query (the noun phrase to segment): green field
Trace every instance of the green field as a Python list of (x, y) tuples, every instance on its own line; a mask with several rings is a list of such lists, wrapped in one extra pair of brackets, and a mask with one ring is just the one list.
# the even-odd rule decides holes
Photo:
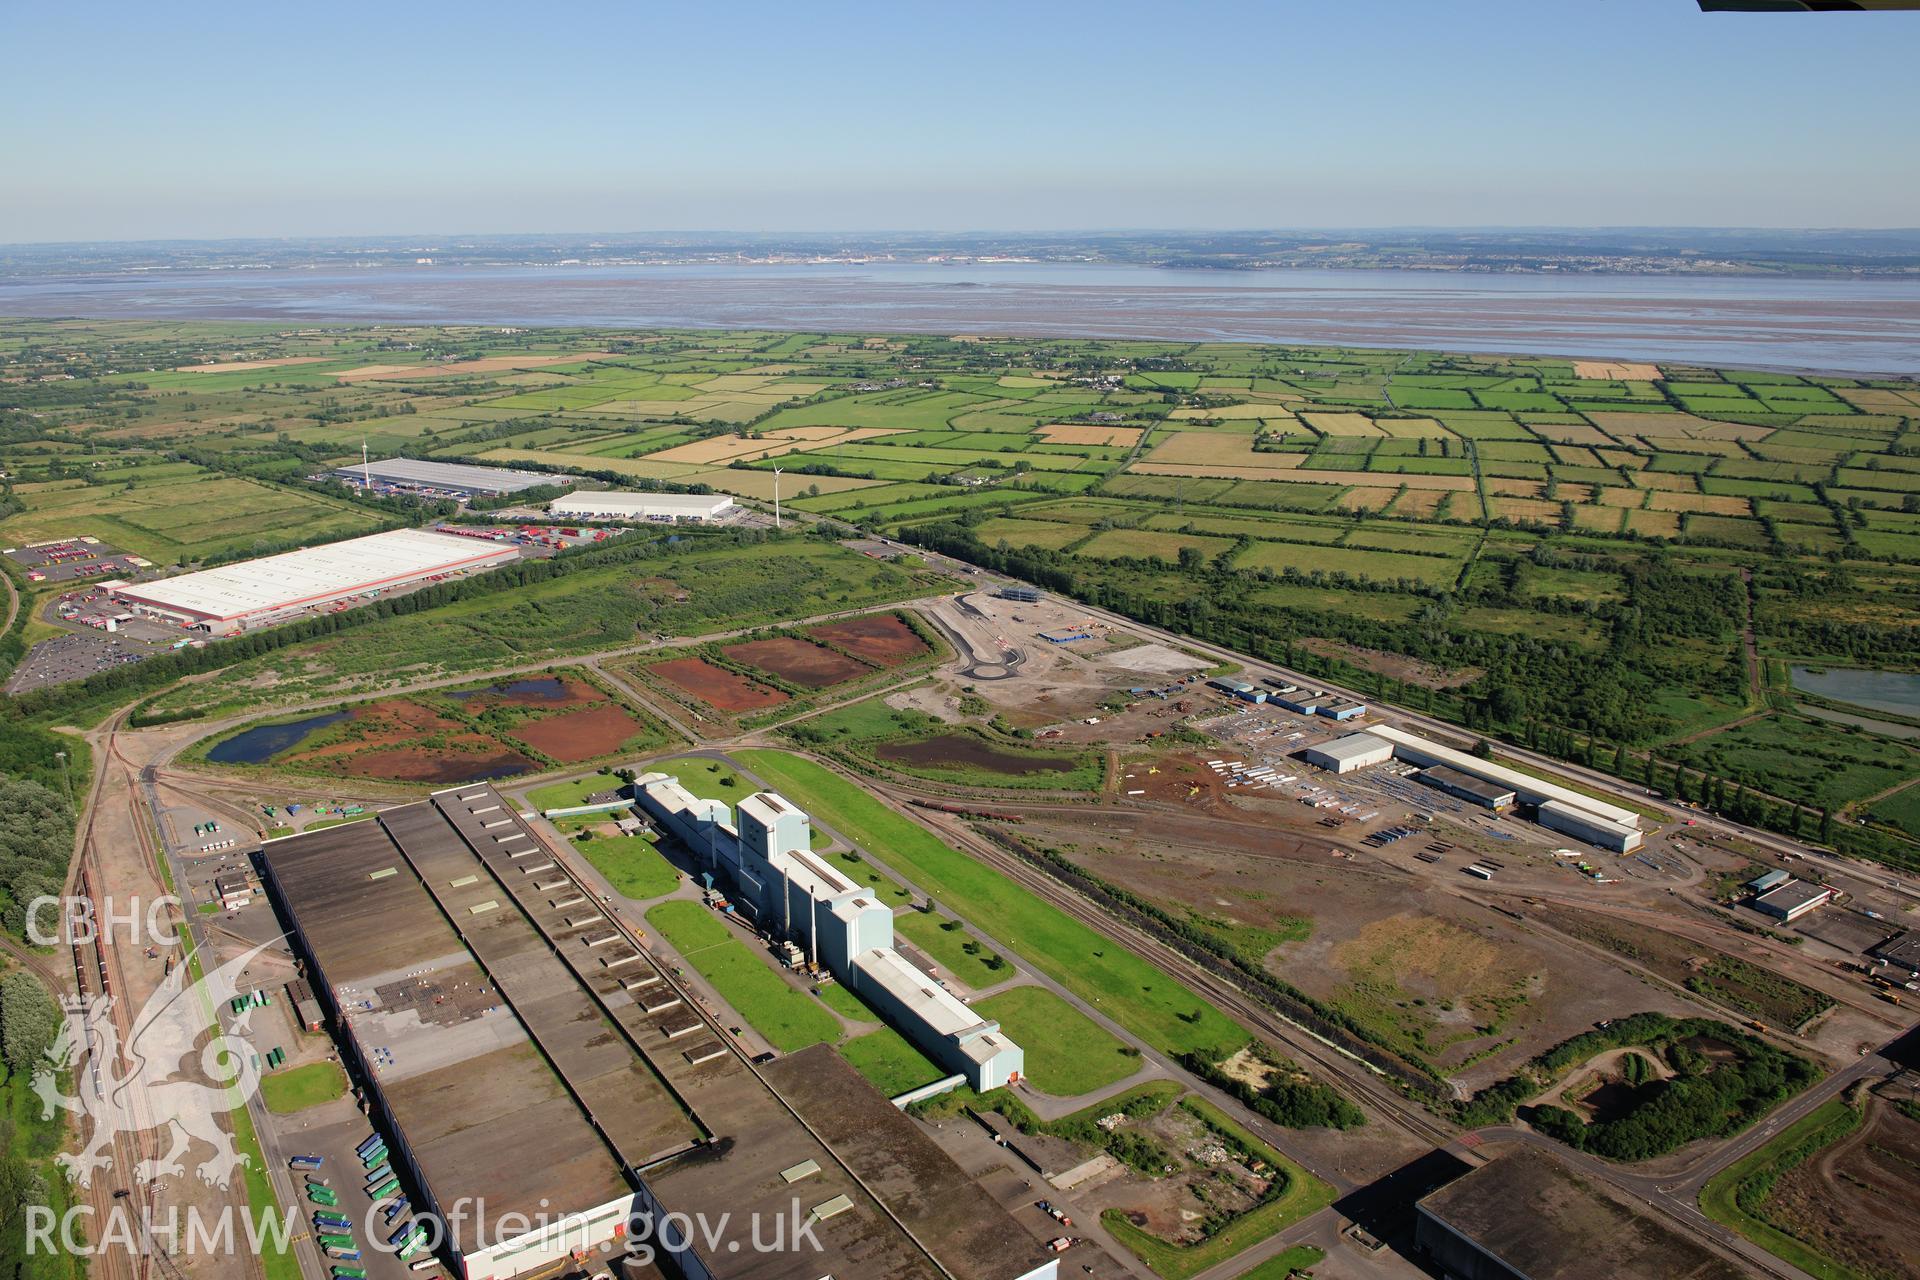
[(623, 785), (608, 769), (575, 779), (546, 785), (529, 791), (527, 801), (537, 810), (574, 807), (590, 803), (590, 798), (596, 793), (616, 790)]
[(879, 1020), (879, 1015), (849, 990), (836, 983), (817, 988), (815, 994), (822, 1004), (849, 1019), (858, 1022), (874, 1022)]
[(608, 879), (615, 891), (629, 898), (642, 901), (667, 895), (679, 884), (680, 874), (658, 851), (653, 840), (641, 835), (601, 836), (576, 842), (574, 848)]
[(1072, 1097), (1106, 1087), (1136, 1072), (1140, 1066), (1139, 1055), (1127, 1053), (1124, 1044), (1052, 992), (1037, 986), (1016, 987), (978, 1002), (972, 1007), (985, 1018), (1000, 1021), (1003, 1030), (1025, 1051), (1025, 1075), (1034, 1088), (1061, 1097)]
[(841, 1035), (840, 1023), (810, 996), (792, 987), (702, 905), (683, 899), (658, 904), (647, 912), (647, 921), (769, 1044), (787, 1054), (817, 1043), (834, 1043)]
[(895, 813), (850, 782), (812, 762), (784, 752), (761, 749), (735, 752), (741, 763), (834, 830), (880, 857), (938, 899), (972, 919), (992, 922), (995, 938), (1159, 1050), (1173, 1054), (1199, 1050), (1224, 1058), (1246, 1041), (1247, 1033), (1174, 979), (1026, 892), (1009, 879), (945, 845), (925, 829)]
[[(1035, 747), (1031, 742), (975, 725), (955, 727), (917, 710), (891, 708), (880, 694), (785, 727), (782, 734), (801, 746), (828, 753), (860, 772), (891, 772), (969, 787), (1079, 791), (1096, 791), (1105, 779), (1105, 762), (1101, 752), (1085, 749), (1075, 752)], [(897, 753), (923, 743), (944, 744), (957, 753), (951, 758), (907, 759)], [(961, 758), (961, 752), (976, 745), (991, 749), (992, 760)]]
[(950, 975), (970, 987), (980, 989), (999, 984), (1014, 976), (1014, 970), (1004, 964), (996, 968), (989, 962), (997, 954), (991, 945), (983, 943), (959, 926), (959, 922), (941, 914), (917, 910), (895, 915), (895, 932), (923, 952)]
[(0, 541), (9, 546), (88, 535), (161, 565), (194, 563), (211, 556), (235, 558), (287, 549), (291, 546), (374, 532), (395, 522), (342, 501), (249, 478), (226, 477), (197, 467), (161, 466), (134, 466), (120, 473), (92, 473), (89, 484), (27, 492), (21, 498), (24, 511), (0, 520)]
[(1713, 773), (1810, 806), (1835, 810), (1883, 790), (1912, 775), (1916, 754), (1898, 743), (1858, 733), (1821, 721), (1788, 716), (1777, 716), (1737, 726), (1695, 741), (1675, 755)]
[[(0, 444), (0, 543), (89, 535), (164, 565), (200, 557), (227, 559), (452, 513), (369, 501), (307, 479), (360, 450), (533, 464), (581, 473), (589, 483), (706, 486), (764, 500), (779, 465), (788, 502), (1044, 584), (1049, 591), (1300, 668), (1491, 736), (1606, 769), (1620, 745), (1745, 788), (1739, 819), (1793, 834), (1831, 808), (1841, 851), (1920, 867), (1920, 827), (1902, 799), (1868, 800), (1920, 776), (1914, 751), (1886, 738), (1774, 719), (1678, 744), (1737, 717), (1752, 701), (1737, 654), (1750, 608), (1762, 656), (1895, 671), (1920, 670), (1920, 475), (1912, 447), (1920, 409), (1901, 381), (1658, 366), (1650, 380), (1577, 377), (1572, 360), (1287, 345), (722, 332), (12, 320), (0, 322), (0, 409), (15, 426)], [(216, 677), (191, 687), (119, 669), (82, 694), (33, 695), (32, 727), (94, 723), (143, 692), (152, 718), (264, 711), (498, 669), (524, 669), (648, 643), (935, 595), (952, 584), (814, 537), (683, 530), (635, 535), (636, 554), (587, 551), (555, 574), (515, 565), (486, 589), (407, 617), (366, 617), (283, 649), (270, 631), (161, 662)], [(1466, 676), (1428, 694), (1392, 672), (1401, 658)], [(419, 366), (394, 381), (338, 381), (337, 373), (373, 363)], [(234, 358), (318, 362), (195, 373), (191, 366)], [(967, 786), (999, 785), (989, 776), (920, 771), (916, 776)], [(440, 361), (485, 358), (501, 366), (473, 372)], [(1819, 767), (1794, 767), (1803, 738)], [(1366, 663), (1324, 653), (1388, 655)]]
[(1920, 837), (1920, 788), (1911, 786), (1875, 803), (1869, 812), (1871, 817), (1890, 824), (1911, 836)]
[(345, 1096), (348, 1082), (339, 1066), (331, 1062), (318, 1062), (264, 1075), (260, 1083), (261, 1097), (269, 1111), (279, 1114), (289, 1114)]

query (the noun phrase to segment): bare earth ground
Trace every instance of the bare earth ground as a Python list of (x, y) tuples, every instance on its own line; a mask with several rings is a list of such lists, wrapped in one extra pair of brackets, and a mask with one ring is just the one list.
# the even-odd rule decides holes
[(1427, 1057), (1465, 1089), (1474, 1090), (1511, 1073), (1525, 1059), (1605, 1018), (1650, 1009), (1684, 1015), (1699, 1011), (1676, 995), (1487, 908), (1406, 875), (1340, 864), (1311, 835), (1292, 836), (1267, 828), (1186, 818), (1111, 814), (1051, 826), (1030, 818), (1031, 835), (1066, 848), (1071, 856), (1112, 882), (1161, 902), (1271, 930), (1306, 916), (1313, 930), (1304, 941), (1282, 943), (1267, 959), (1269, 970), (1310, 995), (1351, 1012), (1404, 1048)]

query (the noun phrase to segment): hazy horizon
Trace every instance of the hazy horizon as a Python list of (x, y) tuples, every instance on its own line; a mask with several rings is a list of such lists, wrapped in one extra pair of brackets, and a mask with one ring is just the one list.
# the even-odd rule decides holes
[(1266, 235), (1289, 236), (1417, 234), (1562, 235), (1581, 233), (1600, 235), (1659, 233), (1844, 234), (1920, 236), (1920, 222), (1879, 226), (1722, 224), (1423, 224), (1248, 226), (975, 227), (944, 229), (922, 227), (736, 228), (600, 228), (554, 227), (530, 230), (406, 229), (395, 231), (347, 231), (323, 234), (91, 237), (0, 242), (0, 247), (28, 249), (83, 245), (138, 245), (251, 243), (290, 244), (367, 241), (434, 241), (441, 242), (603, 239), (662, 244), (681, 243), (694, 247), (729, 241), (774, 241), (812, 237), (853, 241), (883, 238), (926, 241), (1024, 237), (1089, 238), (1125, 236), (1160, 236)]

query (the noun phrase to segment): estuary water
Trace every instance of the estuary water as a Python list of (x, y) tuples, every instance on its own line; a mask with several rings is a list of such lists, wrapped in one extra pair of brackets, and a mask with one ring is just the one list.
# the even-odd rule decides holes
[(302, 268), (171, 271), (0, 280), (0, 316), (475, 324), (530, 326), (738, 328), (1264, 342), (1601, 357), (1854, 374), (1920, 374), (1920, 279), (1883, 279), (1458, 273), (1404, 270), (1174, 270), (1132, 265), (989, 263), (837, 264)]
[(1791, 684), (1796, 689), (1850, 705), (1912, 717), (1920, 717), (1920, 675), (1887, 671), (1834, 668), (1813, 668), (1797, 665), (1790, 668)]

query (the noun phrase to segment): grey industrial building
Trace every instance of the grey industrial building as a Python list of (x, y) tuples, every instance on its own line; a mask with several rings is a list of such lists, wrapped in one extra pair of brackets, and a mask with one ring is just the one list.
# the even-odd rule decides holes
[(568, 476), (487, 466), (405, 458), (391, 458), (336, 467), (332, 475), (348, 483), (375, 491), (461, 499), (502, 496), (542, 486), (572, 484)]
[(1902, 931), (1869, 949), (1869, 954), (1882, 962), (1916, 973), (1920, 973), (1920, 933), (1910, 930)]
[(1515, 790), (1444, 765), (1435, 765), (1422, 770), (1417, 776), (1420, 781), (1445, 793), (1495, 811), (1511, 808), (1517, 801)]
[[(955, 1169), (940, 1168), (923, 1146), (873, 1120), (888, 1103), (851, 1071), (832, 1076), (835, 1094), (868, 1094), (858, 1125), (844, 1119), (860, 1099), (821, 1099), (807, 1081), (824, 1066), (762, 1074), (629, 929), (610, 918), (490, 786), (454, 787), (364, 821), (269, 842), (262, 852), (266, 883), (290, 924), (297, 952), (350, 1065), (366, 1084), (370, 1110), (416, 1212), (439, 1216), (449, 1227), (444, 1261), (465, 1280), (502, 1280), (544, 1271), (624, 1238), (657, 1243), (666, 1274), (690, 1280), (814, 1280), (823, 1275), (899, 1280), (1053, 1280), (1058, 1270), (1043, 1242)], [(889, 1149), (933, 1166), (945, 1198), (937, 1204), (888, 1190)], [(817, 1248), (750, 1249), (746, 1233), (753, 1219), (811, 1222)], [(670, 1214), (736, 1223), (717, 1245), (675, 1235)], [(503, 1236), (496, 1225), (518, 1217), (517, 1235)]]
[(1415, 1244), (1441, 1275), (1456, 1280), (1738, 1280), (1747, 1273), (1643, 1210), (1624, 1194), (1585, 1180), (1555, 1158), (1528, 1147), (1503, 1154), (1421, 1199), (1416, 1206)]
[(1831, 900), (1834, 895), (1830, 888), (1793, 879), (1788, 880), (1758, 895), (1752, 904), (1756, 910), (1784, 922), (1789, 922), (1809, 913)]
[(893, 950), (893, 915), (877, 894), (812, 852), (809, 815), (774, 792), (748, 795), (739, 805), (737, 829), (726, 803), (694, 797), (671, 776), (655, 772), (635, 779), (635, 794), (645, 808), (735, 893), (738, 904), (773, 939), (792, 942), (875, 1008), (931, 1058), (981, 1092), (1018, 1081), (1024, 1070), (1024, 1050), (1001, 1031), (998, 1022), (982, 1018)]
[(1622, 853), (1631, 852), (1639, 848), (1644, 840), (1644, 834), (1635, 828), (1596, 813), (1588, 808), (1550, 799), (1538, 802), (1535, 818), (1540, 825), (1602, 848)]
[[(1439, 767), (1486, 784), (1500, 794), (1511, 791), (1516, 801), (1535, 806), (1535, 817), (1540, 825), (1620, 853), (1632, 852), (1642, 846), (1644, 835), (1638, 828), (1640, 816), (1634, 811), (1391, 726), (1375, 725), (1354, 737), (1391, 743), (1393, 757), (1430, 771)], [(1284, 696), (1276, 699), (1290, 708), (1295, 703)]]
[(1207, 680), (1207, 686), (1238, 700), (1254, 703), (1265, 703), (1268, 698), (1268, 692), (1249, 682), (1231, 677), (1218, 677)]

